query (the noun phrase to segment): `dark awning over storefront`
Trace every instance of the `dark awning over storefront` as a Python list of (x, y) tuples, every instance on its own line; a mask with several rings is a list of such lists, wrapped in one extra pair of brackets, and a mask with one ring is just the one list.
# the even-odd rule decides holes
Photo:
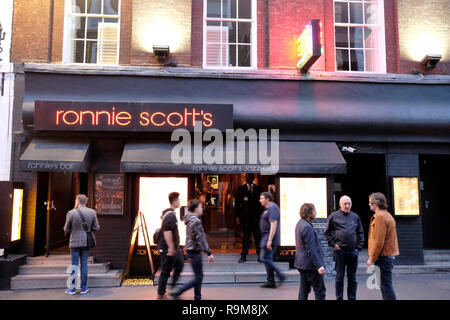
[[(172, 161), (171, 154), (175, 144), (163, 143), (130, 142), (125, 145), (121, 161), (121, 171), (126, 172), (182, 173), (244, 173), (248, 172), (259, 173), (266, 169), (277, 168), (278, 173), (328, 174), (346, 173), (346, 163), (335, 143), (325, 142), (291, 142), (283, 141), (279, 143), (279, 161), (274, 159), (270, 164), (264, 163), (258, 158), (256, 163), (251, 163), (247, 151), (244, 164), (239, 164), (236, 160), (236, 151), (234, 155), (235, 160), (233, 164), (208, 164), (203, 162), (199, 163), (185, 163), (177, 164)], [(246, 143), (246, 149), (248, 152), (248, 140)], [(192, 159), (194, 159), (192, 151)]]
[(234, 129), (240, 128), (245, 129), (253, 128), (280, 129), (280, 136), (283, 140), (302, 141), (425, 142), (448, 142), (450, 138), (450, 110), (448, 106), (450, 99), (449, 85), (441, 83), (433, 84), (380, 82), (321, 81), (254, 79), (240, 79), (193, 77), (92, 74), (75, 74), (26, 72), (23, 108), (23, 124), (25, 129), (32, 129), (34, 124), (33, 119), (36, 101), (85, 101), (137, 103), (143, 102), (154, 103), (225, 104), (233, 105), (233, 123)]
[(89, 148), (89, 141), (85, 140), (64, 140), (53, 138), (54, 139), (34, 138), (30, 143), (23, 154), (20, 159), (20, 168), (24, 171), (55, 171), (78, 172), (88, 172), (89, 168), (88, 162), (87, 160)]

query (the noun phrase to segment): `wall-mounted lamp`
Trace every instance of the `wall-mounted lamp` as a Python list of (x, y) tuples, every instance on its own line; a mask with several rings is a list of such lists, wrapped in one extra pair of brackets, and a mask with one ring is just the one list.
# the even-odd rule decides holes
[(442, 56), (439, 54), (427, 54), (421, 61), (422, 64), (428, 69), (432, 69), (436, 67), (437, 63), (441, 60)]
[(161, 64), (163, 64), (169, 55), (170, 54), (170, 50), (169, 46), (165, 45), (153, 45), (153, 53), (157, 58), (158, 62)]

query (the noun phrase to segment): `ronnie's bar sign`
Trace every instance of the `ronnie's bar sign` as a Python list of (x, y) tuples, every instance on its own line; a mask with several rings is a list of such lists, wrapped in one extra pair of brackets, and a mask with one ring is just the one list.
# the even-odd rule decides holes
[(201, 121), (205, 129), (212, 128), (223, 130), (233, 128), (233, 106), (229, 104), (194, 104), (174, 103), (118, 102), (120, 103), (103, 102), (55, 101), (35, 101), (34, 129), (41, 131), (53, 131), (57, 130), (72, 131), (154, 131), (165, 132), (180, 128), (193, 130), (196, 121)]

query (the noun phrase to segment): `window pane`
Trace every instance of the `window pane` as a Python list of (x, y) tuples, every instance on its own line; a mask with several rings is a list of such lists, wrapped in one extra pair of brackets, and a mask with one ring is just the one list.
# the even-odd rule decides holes
[(251, 23), (243, 22), (239, 22), (238, 25), (238, 42), (241, 43), (250, 43), (251, 37)]
[(218, 18), (220, 18), (221, 12), (221, 0), (208, 0), (207, 3), (207, 17)]
[(74, 42), (73, 53), (73, 62), (78, 63), (83, 63), (84, 55), (84, 41), (79, 41), (75, 40)]
[(246, 67), (250, 67), (250, 54), (251, 56), (250, 49), (250, 45), (239, 45), (238, 48), (238, 66)]
[(346, 27), (340, 27), (336, 26), (335, 29), (335, 41), (336, 47), (341, 47), (348, 48), (348, 28)]
[(364, 28), (365, 48), (378, 48), (378, 30), (375, 28), (370, 28), (366, 27)]
[(235, 18), (237, 17), (236, 13), (237, 5), (237, 1), (235, 0), (223, 0), (223, 17), (226, 18)]
[(97, 63), (97, 42), (95, 41), (87, 41), (86, 44), (86, 59), (85, 63)]
[(336, 52), (336, 58), (337, 70), (346, 71), (350, 70), (349, 69), (349, 65), (348, 50), (337, 49)]
[(228, 66), (236, 66), (236, 45), (229, 45), (228, 60)]
[(98, 24), (102, 22), (102, 18), (87, 18), (87, 39), (97, 39), (98, 37)]
[(71, 3), (75, 4), (72, 7), (72, 12), (75, 13), (84, 13), (86, 12), (86, 8), (85, 4), (86, 0), (75, 0)]
[(351, 27), (350, 30), (350, 47), (353, 48), (363, 48), (363, 28), (361, 27)]
[(74, 37), (80, 39), (84, 39), (85, 37), (85, 24), (86, 18), (84, 17), (79, 17), (75, 16), (74, 18), (73, 16), (73, 22), (74, 30), (73, 28)]
[(377, 24), (378, 22), (377, 9), (378, 9), (376, 4), (365, 4), (365, 23), (368, 24)]
[(244, 19), (251, 19), (251, 0), (239, 0), (239, 11), (238, 9), (239, 18)]
[(103, 14), (106, 15), (118, 15), (118, 6), (119, 0), (104, 0), (103, 7)]
[(227, 31), (228, 37), (228, 39), (224, 39), (223, 38), (224, 42), (232, 43), (236, 43), (236, 23), (234, 22), (223, 22), (222, 24), (225, 29), (229, 31)]
[(351, 71), (364, 71), (364, 51), (362, 50), (350, 50), (351, 67)]
[(375, 72), (379, 71), (378, 60), (378, 51), (374, 50), (368, 50), (366, 51), (365, 60), (365, 66), (366, 70), (365, 71), (371, 72)]
[(360, 3), (350, 3), (350, 23), (355, 23), (362, 24), (363, 22), (363, 17), (362, 4)]
[(94, 14), (101, 14), (102, 6), (102, 0), (87, 0), (87, 13)]
[(348, 3), (344, 2), (335, 2), (335, 23), (348, 23)]

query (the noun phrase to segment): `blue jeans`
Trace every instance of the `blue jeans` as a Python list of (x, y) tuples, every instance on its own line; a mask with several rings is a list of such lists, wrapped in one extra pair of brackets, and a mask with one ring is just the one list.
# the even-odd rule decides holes
[(344, 279), (345, 271), (347, 271), (347, 294), (348, 300), (356, 300), (357, 286), (356, 275), (358, 263), (358, 251), (354, 251), (352, 252), (342, 248), (339, 250), (335, 251), (335, 264), (336, 278), (335, 282), (336, 292), (336, 300), (343, 300), (344, 283)]
[(384, 257), (380, 257), (376, 260), (374, 264), (380, 268), (380, 287), (382, 294), (383, 300), (396, 300), (396, 296), (393, 288), (392, 279), (392, 271), (394, 264), (395, 257), (390, 257), (386, 256)]
[[(78, 267), (79, 263), (80, 258), (81, 260), (81, 290), (83, 290), (87, 289), (88, 267), (88, 263), (89, 249), (87, 248), (70, 248), (71, 255), (72, 261), (72, 266), (74, 266)], [(72, 283), (75, 285), (75, 278)], [(72, 276), (74, 273), (74, 271), (72, 271)]]
[(203, 277), (203, 273), (202, 256), (201, 252), (187, 251), (187, 258), (191, 259), (191, 264), (195, 275), (194, 279), (187, 283), (183, 285), (180, 289), (179, 294), (184, 292), (193, 287), (194, 287), (194, 300), (201, 300), (201, 289)]
[(281, 272), (278, 267), (274, 264), (273, 260), (273, 256), (276, 251), (278, 247), (279, 246), (272, 246), (272, 250), (268, 250), (267, 247), (261, 247), (260, 254), (260, 258), (264, 264), (266, 269), (267, 277), (267, 282), (270, 283), (275, 283), (275, 272), (280, 279), (284, 280), (285, 277)]

